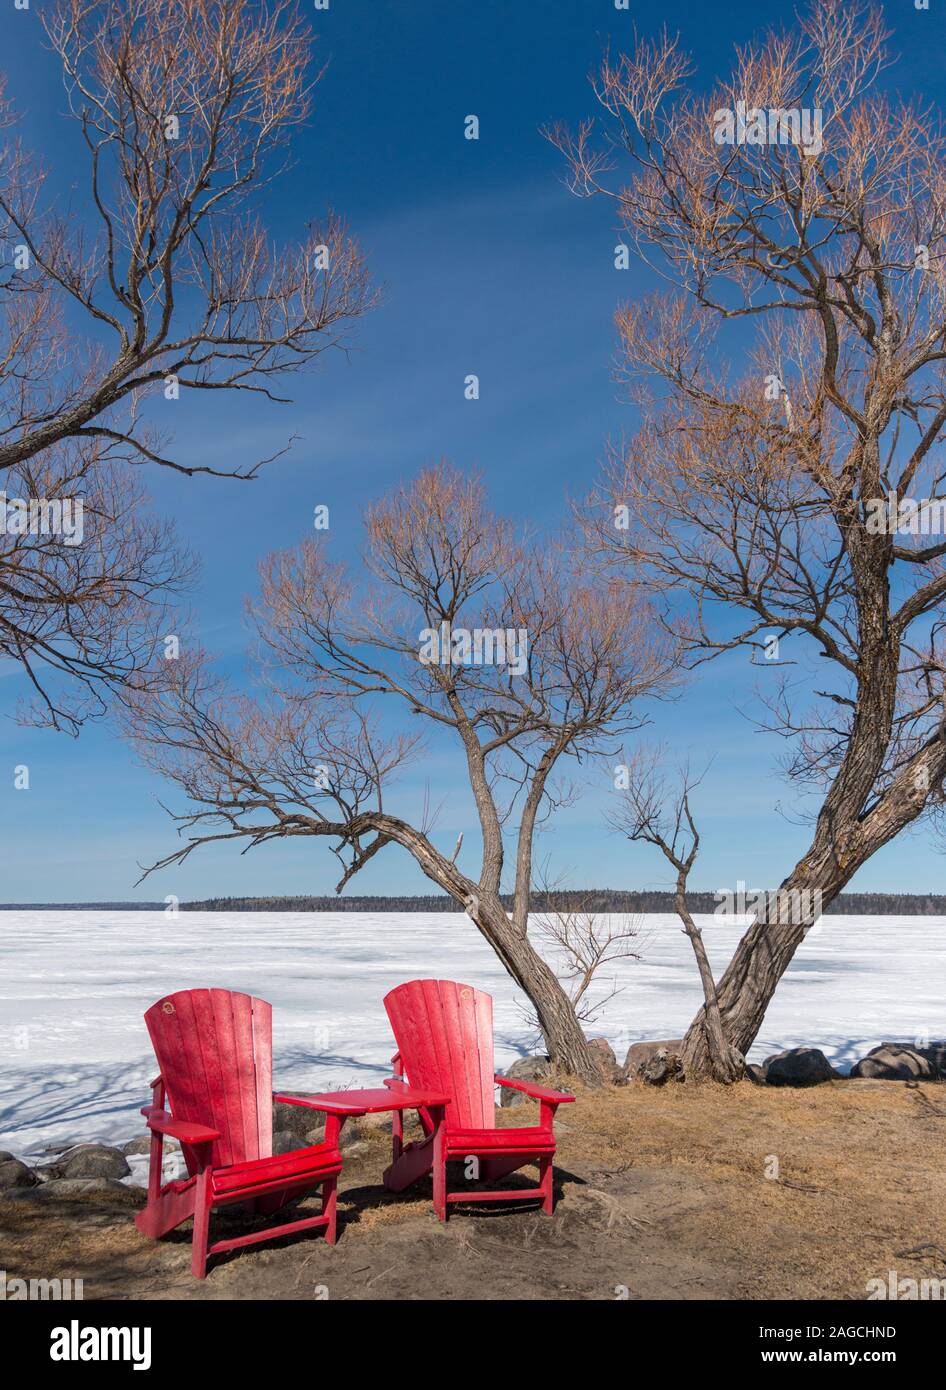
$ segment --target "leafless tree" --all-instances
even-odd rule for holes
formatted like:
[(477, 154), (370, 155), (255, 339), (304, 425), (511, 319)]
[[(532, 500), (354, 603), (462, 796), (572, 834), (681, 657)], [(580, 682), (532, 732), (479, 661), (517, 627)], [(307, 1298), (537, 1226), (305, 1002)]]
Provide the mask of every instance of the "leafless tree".
[(678, 788), (668, 787), (660, 771), (660, 750), (639, 750), (626, 758), (626, 785), (622, 788), (618, 807), (611, 815), (612, 824), (632, 841), (648, 843), (659, 849), (675, 871), (674, 905), (693, 950), (700, 976), (705, 1003), (699, 1020), (713, 1079), (727, 1084), (740, 1079), (744, 1072), (744, 1056), (728, 1042), (721, 1018), (715, 982), (701, 932), (690, 911), (687, 897), (688, 879), (699, 852), (700, 838), (691, 807), (691, 796), (699, 780), (692, 777), (688, 768), (681, 769)]
[(612, 979), (605, 994), (590, 992), (604, 969), (618, 960), (639, 959), (640, 918), (598, 911), (583, 899), (583, 894), (560, 893), (561, 883), (552, 883), (540, 876), (539, 894), (551, 904), (555, 895), (564, 900), (560, 905), (550, 905), (533, 913), (532, 929), (537, 939), (546, 943), (556, 961), (576, 1014), (584, 1025), (592, 1023), (623, 989)]
[[(258, 215), (261, 198), (288, 158), (288, 141), (310, 113), (312, 85), (310, 31), (295, 0), (187, 0), (60, 0), (40, 17), (62, 66), (68, 102), (86, 151), (85, 195), (68, 204), (50, 194), (48, 171), (22, 146), (10, 104), (0, 97), (0, 485), (9, 494), (43, 483), (47, 498), (83, 495), (114, 531), (108, 542), (102, 525), (95, 554), (66, 556), (50, 542), (30, 548), (27, 583), (22, 582), (25, 545), (0, 550), (0, 639), (4, 653), (24, 662), (35, 686), (50, 652), (59, 675), (78, 672), (101, 692), (129, 668), (142, 670), (154, 652), (142, 625), (144, 593), (155, 596), (162, 553), (171, 591), (184, 569), (150, 525), (140, 526), (117, 500), (120, 489), (140, 508), (140, 491), (126, 470), (140, 464), (246, 479), (256, 476), (263, 458), (220, 469), (197, 459), (177, 457), (156, 417), (179, 392), (241, 392), (281, 401), (281, 383), (344, 342), (345, 329), (372, 303), (363, 258), (338, 216), (309, 227), (297, 246), (273, 246)], [(77, 612), (88, 613), (89, 590), (109, 594), (109, 618), (98, 641), (72, 630)], [(77, 723), (85, 691), (67, 713), (58, 693), (44, 692), (39, 701), (57, 722)], [(70, 642), (77, 646), (74, 661), (63, 656)]]
[[(237, 839), (251, 846), (292, 835), (331, 836), (344, 868), (338, 891), (378, 852), (393, 842), (408, 850), (429, 879), (458, 900), (529, 998), (554, 1061), (592, 1084), (602, 1079), (568, 995), (528, 937), (535, 827), (567, 795), (552, 780), (566, 759), (574, 766), (606, 748), (608, 739), (640, 725), (639, 700), (666, 690), (675, 673), (674, 643), (653, 630), (647, 605), (626, 581), (587, 576), (577, 556), (515, 535), (509, 523), (489, 512), (481, 483), (440, 465), (368, 508), (362, 582), (343, 573), (314, 538), (263, 563), (261, 600), (252, 609), (271, 695), (263, 703), (225, 694), (200, 659), (181, 663), (164, 695), (142, 698), (127, 724), (146, 761), (178, 784), (192, 806), (177, 818), (187, 842), (148, 870), (180, 863), (207, 841)], [(390, 810), (390, 780), (408, 758), (419, 756), (419, 732), (386, 735), (379, 722), (379, 706), (399, 705), (407, 724), (445, 732), (456, 741), (476, 810), (481, 846), (477, 869), (464, 872), (457, 847), (452, 855), (437, 848), (428, 819), (414, 825)], [(507, 836), (513, 842), (512, 912), (501, 901)], [(505, 633), (522, 634), (515, 661), (495, 654)], [(484, 659), (461, 645), (472, 633), (493, 648)]]
[[(694, 662), (740, 647), (759, 657), (778, 651), (783, 687), (769, 694), (774, 726), (791, 741), (789, 774), (820, 797), (810, 844), (781, 886), (828, 904), (875, 851), (941, 803), (946, 756), (942, 611), (946, 587), (942, 434), (946, 421), (946, 143), (937, 113), (890, 100), (872, 87), (887, 59), (882, 14), (875, 6), (819, 0), (789, 33), (773, 34), (737, 52), (732, 78), (704, 96), (688, 89), (691, 64), (670, 36), (605, 61), (594, 87), (611, 140), (597, 149), (593, 127), (551, 133), (569, 156), (577, 191), (612, 193), (626, 235), (669, 285), (663, 294), (618, 312), (623, 369), (641, 407), (642, 429), (614, 454), (592, 508), (589, 536), (598, 557), (631, 565), (676, 607), (689, 594), (699, 623)], [(751, 924), (716, 989), (726, 1038), (743, 1054), (757, 1034), (772, 994), (812, 922)], [(720, 118), (739, 112), (765, 111), (821, 113), (820, 138), (750, 139)], [(709, 1067), (702, 1015), (687, 1033), (685, 1061), (691, 1074)], [(741, 322), (747, 366), (728, 377), (727, 362), (740, 340), (716, 332), (732, 320)], [(891, 503), (894, 525), (877, 524), (878, 510)], [(917, 524), (899, 530), (902, 503)]]

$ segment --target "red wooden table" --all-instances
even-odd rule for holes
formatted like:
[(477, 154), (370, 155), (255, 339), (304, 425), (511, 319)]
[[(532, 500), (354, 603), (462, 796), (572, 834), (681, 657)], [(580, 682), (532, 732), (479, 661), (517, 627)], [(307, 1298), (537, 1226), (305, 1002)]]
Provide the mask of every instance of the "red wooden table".
[[(446, 1106), (452, 1098), (443, 1092), (422, 1089), (390, 1078), (382, 1088), (339, 1091), (324, 1093), (282, 1093), (274, 1095), (274, 1101), (284, 1101), (310, 1108), (326, 1115), (326, 1141), (337, 1143), (341, 1129), (347, 1119), (360, 1117), (368, 1113), (401, 1112), (407, 1109), (423, 1110), (429, 1118), (436, 1136), (442, 1129)], [(392, 1182), (392, 1174), (401, 1159), (402, 1148), (399, 1124), (392, 1137), (394, 1154), (391, 1167), (384, 1172), (384, 1186), (400, 1190), (414, 1178), (405, 1173)]]

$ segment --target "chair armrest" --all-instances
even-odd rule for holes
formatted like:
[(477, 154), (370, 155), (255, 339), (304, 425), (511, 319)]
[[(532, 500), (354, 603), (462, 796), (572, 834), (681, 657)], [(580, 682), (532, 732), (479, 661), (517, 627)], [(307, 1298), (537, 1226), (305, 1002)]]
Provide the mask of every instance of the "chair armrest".
[(192, 1122), (176, 1120), (164, 1111), (153, 1111), (145, 1116), (148, 1128), (161, 1134), (178, 1139), (183, 1144), (193, 1145), (212, 1142), (220, 1137), (220, 1132), (209, 1127)]
[(570, 1094), (556, 1091), (533, 1082), (511, 1079), (498, 1074), (494, 1076), (494, 1082), (505, 1088), (515, 1090), (541, 1101), (552, 1104), (566, 1103), (575, 1101), (576, 1097)]

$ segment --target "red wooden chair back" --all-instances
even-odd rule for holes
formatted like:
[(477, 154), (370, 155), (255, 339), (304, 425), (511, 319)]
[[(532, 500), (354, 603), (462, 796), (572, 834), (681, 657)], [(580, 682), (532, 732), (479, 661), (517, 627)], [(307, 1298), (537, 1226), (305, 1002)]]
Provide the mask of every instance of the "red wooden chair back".
[(492, 997), (467, 985), (449, 981), (415, 980), (396, 987), (384, 999), (406, 1077), (413, 1086), (447, 1093), (453, 1097), (446, 1109), (447, 1128), (493, 1128), (495, 1123)]
[(272, 1155), (272, 1086), (271, 1005), (262, 999), (221, 989), (195, 989), (177, 992), (158, 1001), (144, 1014), (174, 1119), (204, 1124), (220, 1131), (221, 1138), (213, 1143), (211, 1162), (215, 1168)]

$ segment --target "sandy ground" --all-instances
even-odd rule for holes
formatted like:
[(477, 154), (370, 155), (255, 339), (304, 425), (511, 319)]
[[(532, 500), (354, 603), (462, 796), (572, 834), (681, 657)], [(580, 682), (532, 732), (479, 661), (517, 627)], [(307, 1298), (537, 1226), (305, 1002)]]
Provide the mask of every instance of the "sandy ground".
[[(397, 1198), (380, 1189), (390, 1138), (381, 1128), (362, 1132), (348, 1154), (340, 1186), (340, 1236), (334, 1250), (318, 1236), (290, 1239), (216, 1257), (203, 1284), (189, 1277), (189, 1226), (156, 1243), (138, 1236), (131, 1218), (143, 1195), (133, 1189), (60, 1203), (24, 1198), (0, 1204), (0, 1250), (8, 1277), (84, 1277), (86, 1299), (555, 1299), (864, 1299), (871, 1278), (946, 1278), (946, 1085), (840, 1081), (803, 1091), (756, 1088), (746, 1082), (736, 1087), (630, 1087), (583, 1095), (559, 1114), (555, 1216), (547, 1217), (530, 1205), (458, 1206), (444, 1225), (431, 1215), (429, 1179)], [(501, 1124), (531, 1122), (529, 1105), (499, 1114)], [(534, 1170), (528, 1169), (505, 1184), (532, 1185)], [(215, 1229), (244, 1219), (222, 1216)]]

